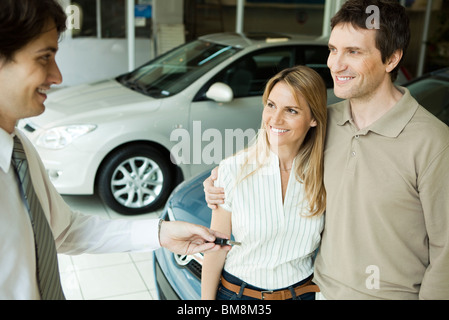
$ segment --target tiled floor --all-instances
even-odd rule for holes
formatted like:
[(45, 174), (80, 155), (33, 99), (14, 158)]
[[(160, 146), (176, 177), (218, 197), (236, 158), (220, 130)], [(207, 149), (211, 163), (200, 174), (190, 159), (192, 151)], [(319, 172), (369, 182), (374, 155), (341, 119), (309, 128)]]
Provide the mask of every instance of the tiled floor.
[[(152, 253), (114, 253), (112, 254), (84, 254), (76, 256), (59, 255), (59, 265), (64, 292), (68, 300), (125, 300), (129, 299), (140, 300), (157, 299), (152, 264)], [(97, 196), (64, 196), (65, 200), (74, 210), (78, 210), (86, 214), (95, 214), (111, 219), (119, 218), (132, 219), (157, 218), (159, 212), (135, 216), (128, 216), (120, 215), (104, 205)]]

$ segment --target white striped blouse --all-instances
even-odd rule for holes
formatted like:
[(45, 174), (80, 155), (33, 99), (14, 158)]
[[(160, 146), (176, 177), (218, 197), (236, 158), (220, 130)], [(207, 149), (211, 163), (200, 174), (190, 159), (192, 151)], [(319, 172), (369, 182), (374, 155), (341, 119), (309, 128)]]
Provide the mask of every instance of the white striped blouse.
[[(268, 163), (246, 179), (236, 184), (244, 157), (244, 152), (220, 162), (218, 178), (215, 185), (225, 188), (225, 203), (221, 206), (226, 210), (232, 213), (232, 234), (237, 242), (241, 242), (241, 246), (234, 246), (228, 253), (225, 263), (224, 269), (247, 283), (264, 289), (271, 290), (283, 288), (303, 280), (313, 273), (313, 254), (319, 245), (324, 224), (324, 217), (307, 217), (309, 213), (307, 202), (303, 185), (296, 179), (294, 170), (291, 170), (288, 185), (283, 204), (279, 163), (277, 155), (271, 152)], [(250, 167), (248, 172), (253, 171)]]

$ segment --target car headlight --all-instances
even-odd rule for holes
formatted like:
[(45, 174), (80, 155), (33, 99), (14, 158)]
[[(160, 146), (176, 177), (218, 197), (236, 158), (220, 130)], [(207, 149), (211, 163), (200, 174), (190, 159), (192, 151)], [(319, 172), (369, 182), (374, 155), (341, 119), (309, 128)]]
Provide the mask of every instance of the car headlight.
[(66, 126), (56, 127), (46, 130), (40, 134), (36, 142), (37, 145), (43, 147), (50, 149), (60, 149), (65, 147), (71, 143), (76, 139), (96, 129), (96, 125), (85, 124), (87, 125), (72, 125)]

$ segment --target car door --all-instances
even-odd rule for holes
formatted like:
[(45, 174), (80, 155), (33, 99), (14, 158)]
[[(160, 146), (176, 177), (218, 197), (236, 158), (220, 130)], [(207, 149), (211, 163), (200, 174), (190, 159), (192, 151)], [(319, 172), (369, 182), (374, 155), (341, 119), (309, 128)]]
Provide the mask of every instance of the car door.
[[(203, 86), (191, 104), (189, 127), (189, 132), (191, 140), (190, 150), (192, 163), (191, 167), (191, 174), (195, 175), (217, 165), (224, 158), (233, 154), (246, 146), (256, 135), (260, 127), (263, 108), (262, 101), (262, 96), (266, 82), (280, 70), (293, 65), (295, 61), (295, 49), (292, 45), (259, 50), (249, 53), (225, 68)], [(206, 98), (205, 94), (211, 85), (220, 81), (230, 86), (234, 94), (234, 99), (227, 103), (217, 103)]]

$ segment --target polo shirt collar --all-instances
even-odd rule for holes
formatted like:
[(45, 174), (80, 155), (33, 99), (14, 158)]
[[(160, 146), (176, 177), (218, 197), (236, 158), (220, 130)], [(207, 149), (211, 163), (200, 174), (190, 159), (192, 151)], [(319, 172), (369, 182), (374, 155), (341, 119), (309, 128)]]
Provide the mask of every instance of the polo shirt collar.
[(337, 124), (341, 126), (345, 125), (347, 122), (351, 122), (352, 121), (352, 117), (350, 105), (349, 101), (348, 99), (341, 102), (343, 105), (341, 117), (342, 118), (338, 119)]
[[(371, 131), (384, 136), (392, 138), (397, 138), (412, 118), (416, 111), (419, 105), (417, 101), (412, 97), (408, 89), (404, 87), (396, 87), (404, 94), (395, 106), (379, 119), (362, 131)], [(352, 121), (352, 117), (349, 100), (345, 100), (342, 116), (338, 122), (338, 125), (342, 126)]]

